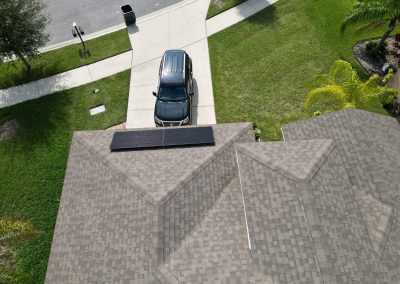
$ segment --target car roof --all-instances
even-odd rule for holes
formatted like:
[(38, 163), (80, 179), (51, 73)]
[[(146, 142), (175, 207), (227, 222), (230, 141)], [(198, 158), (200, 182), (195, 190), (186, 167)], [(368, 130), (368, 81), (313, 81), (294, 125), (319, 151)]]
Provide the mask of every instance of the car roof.
[(184, 83), (185, 75), (185, 51), (181, 50), (169, 50), (165, 52), (163, 64), (161, 72), (161, 84), (180, 84)]

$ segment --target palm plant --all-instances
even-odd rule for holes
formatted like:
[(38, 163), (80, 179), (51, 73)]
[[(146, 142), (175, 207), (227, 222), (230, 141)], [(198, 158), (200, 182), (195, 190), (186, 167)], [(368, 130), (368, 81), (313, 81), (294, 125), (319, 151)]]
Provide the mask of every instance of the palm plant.
[[(306, 97), (304, 103), (304, 107), (306, 111), (311, 111), (319, 110), (322, 106), (325, 111), (332, 110), (338, 110), (349, 107), (358, 108), (364, 108), (370, 104), (374, 100), (379, 101), (383, 104), (387, 104), (392, 103), (398, 91), (394, 89), (382, 86), (379, 76), (375, 75), (371, 76), (366, 82), (361, 81), (357, 73), (348, 62), (341, 60), (337, 60), (331, 67), (328, 74), (317, 77), (310, 82), (311, 90)], [(394, 73), (389, 73), (382, 81), (387, 82)]]
[(12, 221), (8, 220), (0, 219), (0, 283), (6, 282), (6, 283), (15, 281), (18, 278), (19, 272), (14, 263), (12, 258), (14, 254), (11, 248), (18, 244), (19, 242), (30, 239), (37, 235), (38, 233), (33, 227), (30, 223), (25, 222), (21, 221)]
[(388, 22), (388, 27), (381, 39), (376, 47), (377, 50), (384, 46), (384, 42), (389, 36), (392, 31), (393, 31), (400, 20), (400, 0), (358, 0), (353, 6), (349, 13), (346, 17), (341, 26), (341, 32), (344, 33), (348, 26), (352, 25), (365, 24), (364, 28), (369, 27), (375, 27), (383, 24)]

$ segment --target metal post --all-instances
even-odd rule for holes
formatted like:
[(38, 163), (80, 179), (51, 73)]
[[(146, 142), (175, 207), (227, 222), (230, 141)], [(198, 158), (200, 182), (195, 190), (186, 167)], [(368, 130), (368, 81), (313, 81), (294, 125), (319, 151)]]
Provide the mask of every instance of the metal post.
[(78, 28), (76, 22), (73, 22), (73, 26), (75, 29), (75, 30), (81, 41), (83, 46), (83, 52), (86, 58), (86, 49), (85, 44), (81, 36), (81, 32)]

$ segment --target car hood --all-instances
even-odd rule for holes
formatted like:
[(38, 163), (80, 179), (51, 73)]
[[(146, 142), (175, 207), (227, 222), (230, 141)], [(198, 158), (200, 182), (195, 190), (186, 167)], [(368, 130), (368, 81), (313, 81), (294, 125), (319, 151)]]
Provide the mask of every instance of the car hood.
[(186, 118), (189, 114), (189, 100), (176, 102), (169, 102), (157, 100), (155, 107), (155, 114), (160, 120), (167, 121), (180, 121)]

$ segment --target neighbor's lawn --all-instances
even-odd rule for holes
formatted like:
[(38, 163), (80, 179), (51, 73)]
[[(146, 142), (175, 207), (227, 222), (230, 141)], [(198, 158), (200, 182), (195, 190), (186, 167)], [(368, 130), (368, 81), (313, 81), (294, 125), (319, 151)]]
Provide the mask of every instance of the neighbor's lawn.
[(82, 45), (81, 43), (68, 46), (58, 49), (40, 54), (38, 57), (30, 59), (32, 67), (31, 74), (27, 75), (24, 64), (20, 61), (0, 63), (0, 89), (6, 88), (53, 75), (63, 72), (88, 64), (116, 55), (122, 53), (131, 49), (130, 41), (128, 35), (127, 30), (123, 29), (91, 40), (85, 41), (86, 46), (91, 55), (85, 58), (80, 56), (80, 50), (82, 50)]
[[(19, 283), (43, 283), (46, 271), (49, 254), (64, 178), (71, 139), (73, 131), (80, 130), (103, 129), (125, 120), (127, 107), (130, 76), (130, 71), (126, 71), (110, 77), (79, 87), (26, 102), (4, 109), (0, 109), (0, 124), (10, 119), (16, 119), (19, 125), (17, 136), (10, 142), (0, 142), (0, 218), (20, 219), (31, 222), (42, 234), (37, 238), (24, 244), (17, 254), (17, 260), (23, 272), (24, 279), (20, 279)], [(88, 115), (90, 107), (105, 103), (106, 112), (93, 116)], [(99, 88), (100, 92), (96, 94), (92, 93), (93, 88)]]
[[(352, 0), (329, 0), (325, 1), (315, 0), (281, 0), (275, 5), (271, 6), (250, 18), (208, 38), (212, 71), (214, 95), (217, 119), (218, 123), (245, 121), (254, 121), (262, 131), (262, 139), (267, 140), (282, 140), (281, 125), (308, 117), (303, 110), (303, 101), (307, 92), (306, 83), (315, 76), (325, 73), (333, 62), (338, 59), (343, 59), (351, 62), (358, 70), (365, 80), (365, 75), (353, 56), (352, 47), (357, 40), (382, 35), (381, 31), (355, 34), (352, 29), (342, 37), (339, 33), (339, 26), (346, 13), (351, 5)], [(367, 109), (381, 113), (387, 113), (379, 104), (372, 105)]]
[(208, 19), (229, 9), (240, 4), (241, 3), (247, 1), (245, 0), (211, 0), (206, 18)]

